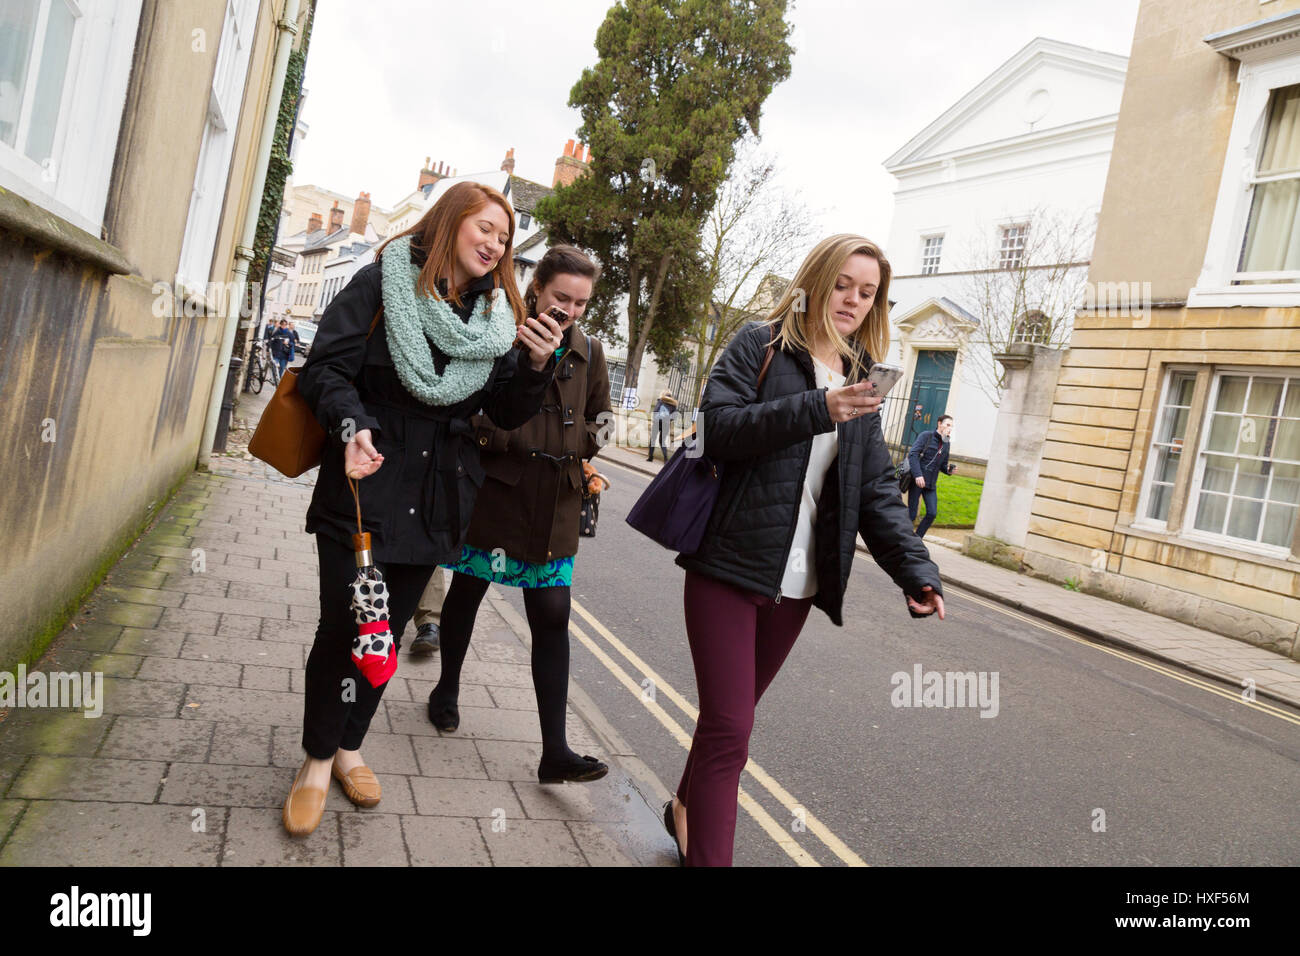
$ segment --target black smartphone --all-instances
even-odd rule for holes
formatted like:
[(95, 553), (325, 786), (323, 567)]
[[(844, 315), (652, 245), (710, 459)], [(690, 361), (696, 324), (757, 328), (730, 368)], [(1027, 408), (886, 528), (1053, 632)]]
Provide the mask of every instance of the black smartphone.
[[(557, 306), (552, 306), (545, 313), (558, 323), (563, 330), (565, 322), (570, 321), (570, 316), (563, 310)], [(521, 349), (526, 349), (529, 347), (521, 340), (517, 339), (515, 343), (515, 347)]]

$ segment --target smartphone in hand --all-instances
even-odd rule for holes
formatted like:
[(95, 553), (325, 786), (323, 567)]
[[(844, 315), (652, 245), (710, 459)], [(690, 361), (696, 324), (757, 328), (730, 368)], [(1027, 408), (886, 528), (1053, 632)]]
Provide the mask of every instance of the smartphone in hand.
[(870, 369), (867, 380), (874, 385), (874, 390), (870, 393), (874, 396), (884, 397), (903, 376), (903, 370), (897, 366), (875, 362)]
[[(566, 323), (571, 323), (572, 319), (565, 311), (557, 306), (553, 306), (546, 311), (546, 314), (559, 324), (562, 331), (567, 328)], [(515, 342), (515, 347), (525, 351), (528, 347), (523, 341), (517, 338)]]

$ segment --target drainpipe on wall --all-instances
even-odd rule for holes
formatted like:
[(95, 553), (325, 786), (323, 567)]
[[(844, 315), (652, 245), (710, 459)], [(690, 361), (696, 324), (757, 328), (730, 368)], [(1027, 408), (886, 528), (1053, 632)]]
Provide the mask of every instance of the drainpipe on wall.
[(259, 141), (254, 181), (251, 189), (240, 239), (235, 251), (236, 260), (232, 295), (227, 298), (228, 307), (214, 372), (203, 434), (196, 463), (197, 468), (206, 468), (213, 447), (246, 285), (253, 249), (282, 94), (294, 37), (298, 31), (299, 0), (285, 0), (284, 12), (277, 23), (277, 36), (272, 78), (263, 125)]

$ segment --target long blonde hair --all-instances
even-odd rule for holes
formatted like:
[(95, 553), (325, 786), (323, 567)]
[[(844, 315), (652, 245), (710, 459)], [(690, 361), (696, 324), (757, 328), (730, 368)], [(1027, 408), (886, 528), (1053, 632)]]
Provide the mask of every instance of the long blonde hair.
[[(884, 361), (889, 348), (888, 293), (892, 269), (881, 248), (865, 237), (852, 234), (836, 234), (820, 241), (803, 261), (793, 279), (767, 317), (767, 324), (781, 327), (775, 341), (784, 351), (796, 346), (809, 352), (814, 327), (819, 334), (834, 344), (836, 350), (846, 361), (848, 383), (860, 380), (868, 370), (858, 350), (863, 349), (871, 361)], [(852, 336), (853, 344), (840, 333), (833, 321), (829, 304), (836, 281), (847, 259), (854, 254), (862, 254), (876, 260), (880, 271), (880, 283), (867, 316)]]

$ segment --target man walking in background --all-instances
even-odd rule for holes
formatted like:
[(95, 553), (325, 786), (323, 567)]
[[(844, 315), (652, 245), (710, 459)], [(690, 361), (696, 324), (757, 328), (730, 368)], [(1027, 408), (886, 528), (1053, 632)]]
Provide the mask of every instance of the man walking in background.
[(937, 479), (940, 472), (951, 476), (956, 466), (948, 463), (950, 443), (949, 439), (953, 426), (953, 417), (945, 414), (939, 417), (935, 430), (923, 432), (912, 445), (908, 458), (910, 471), (913, 481), (908, 493), (909, 519), (916, 522), (919, 500), (924, 498), (925, 514), (916, 530), (918, 537), (923, 537), (937, 516)]

